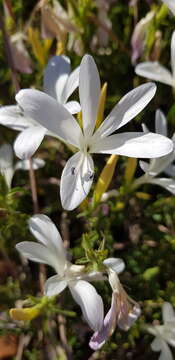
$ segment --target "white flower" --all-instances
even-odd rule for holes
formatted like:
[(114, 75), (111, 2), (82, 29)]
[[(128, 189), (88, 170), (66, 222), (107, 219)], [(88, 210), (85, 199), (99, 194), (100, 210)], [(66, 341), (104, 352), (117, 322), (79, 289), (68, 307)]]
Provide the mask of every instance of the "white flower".
[[(38, 148), (42, 141), (45, 135), (50, 135), (58, 138), (57, 134), (48, 132), (46, 128), (39, 124), (30, 116), (26, 116), (23, 111), (19, 106), (6, 106), (0, 108), (0, 124), (21, 132), (18, 136), (15, 142), (14, 147), (15, 152), (18, 157), (22, 159), (26, 159), (32, 156)], [(79, 67), (77, 68), (70, 74), (70, 59), (65, 56), (53, 56), (50, 60), (45, 70), (44, 75), (44, 91), (51, 96), (57, 101), (61, 103), (66, 109), (72, 113), (76, 113), (80, 111), (80, 106), (78, 102), (74, 101), (67, 101), (71, 95), (78, 86), (79, 78)]]
[(152, 62), (150, 61), (141, 63), (136, 66), (135, 69), (136, 74), (152, 80), (160, 82), (171, 86), (174, 88), (175, 86), (175, 30), (172, 35), (171, 42), (171, 67), (172, 73), (158, 62)]
[[(14, 165), (13, 158), (13, 150), (11, 145), (9, 144), (3, 144), (0, 148), (0, 172), (4, 177), (8, 188), (11, 188), (12, 179), (16, 170), (20, 169), (23, 170), (29, 170), (30, 166), (29, 160), (25, 160), (19, 161), (15, 164)], [(34, 170), (36, 170), (44, 166), (45, 165), (45, 161), (39, 158), (33, 158), (32, 161), (32, 165)]]
[[(80, 67), (79, 91), (83, 122), (83, 129), (81, 129), (78, 123), (72, 115), (59, 103), (49, 96), (39, 91), (30, 89), (22, 90), (17, 94), (16, 99), (20, 106), (24, 111), (25, 116), (32, 118), (51, 132), (58, 135), (63, 141), (76, 147), (79, 151), (69, 159), (62, 173), (60, 189), (62, 205), (66, 210), (72, 210), (78, 206), (87, 195), (92, 185), (94, 173), (94, 166), (91, 154), (96, 153), (116, 154), (134, 157), (143, 157), (148, 158), (153, 157), (162, 156), (170, 152), (173, 146), (171, 141), (163, 136), (151, 133), (145, 134), (142, 132), (129, 132), (112, 135), (112, 133), (126, 124), (139, 113), (147, 105), (154, 95), (157, 87), (152, 83), (144, 84), (133, 90), (123, 97), (96, 131), (95, 128), (100, 92), (100, 81), (98, 71), (92, 57), (86, 54), (82, 60)], [(31, 139), (36, 133), (31, 129)], [(21, 152), (24, 147), (21, 143)]]
[(85, 319), (91, 328), (95, 331), (99, 330), (102, 326), (103, 322), (103, 303), (101, 298), (91, 284), (83, 279), (98, 280), (98, 274), (91, 273), (87, 275), (84, 270), (84, 266), (71, 264), (66, 258), (66, 254), (61, 237), (57, 229), (50, 219), (44, 215), (34, 215), (29, 221), (29, 227), (31, 232), (35, 236), (39, 243), (25, 241), (16, 245), (17, 250), (21, 252), (22, 255), (33, 261), (50, 265), (54, 268), (57, 273), (57, 275), (51, 277), (46, 281), (45, 288), (45, 294), (48, 296), (52, 296), (60, 293), (68, 286), (74, 299), (80, 306)]
[(113, 292), (112, 296), (111, 307), (104, 319), (103, 327), (98, 331), (94, 333), (90, 340), (89, 344), (92, 349), (96, 350), (102, 347), (107, 339), (114, 331), (117, 324), (121, 330), (128, 330), (137, 319), (140, 314), (140, 308), (138, 304), (133, 300), (129, 297), (123, 288), (117, 275), (124, 270), (125, 265), (122, 259), (112, 258), (108, 258), (103, 262), (107, 269), (109, 277), (109, 281)]
[[(137, 187), (145, 183), (149, 183), (158, 185), (165, 188), (165, 189), (169, 191), (173, 194), (175, 194), (175, 180), (172, 178), (160, 178), (156, 177), (159, 173), (164, 172), (169, 175), (171, 176), (175, 176), (175, 165), (174, 167), (173, 162), (175, 159), (175, 135), (173, 135), (172, 140), (174, 144), (174, 148), (172, 152), (165, 156), (159, 158), (151, 159), (149, 163), (148, 163), (144, 161), (140, 161), (140, 166), (145, 173), (146, 174), (140, 177), (141, 178), (136, 179), (133, 185), (135, 187)], [(162, 111), (158, 110), (156, 111), (155, 126), (156, 133), (161, 134), (165, 136), (167, 136), (167, 122), (165, 116)], [(148, 130), (144, 124), (144, 131), (147, 132)]]
[(161, 351), (161, 353), (159, 357), (159, 360), (173, 360), (173, 356), (168, 345), (168, 344), (174, 347), (175, 347), (175, 313), (170, 303), (166, 302), (165, 301), (162, 307), (163, 325), (156, 325), (150, 326), (147, 328), (148, 332), (155, 336), (155, 338), (151, 344), (151, 347), (153, 351)]
[(172, 12), (175, 16), (175, 1), (173, 0), (162, 0), (168, 7)]

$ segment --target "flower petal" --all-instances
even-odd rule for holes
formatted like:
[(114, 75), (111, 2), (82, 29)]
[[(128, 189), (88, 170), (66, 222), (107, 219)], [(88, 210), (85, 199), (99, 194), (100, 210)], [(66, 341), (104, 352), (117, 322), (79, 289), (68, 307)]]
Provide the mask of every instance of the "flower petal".
[(157, 336), (157, 330), (155, 326), (147, 326), (146, 329), (149, 333), (155, 336)]
[(124, 327), (122, 326), (120, 325), (122, 324), (118, 324), (120, 328), (126, 329), (125, 328), (126, 324), (128, 329), (133, 325), (140, 315), (141, 314), (141, 310), (139, 304), (136, 303), (132, 308), (133, 309), (129, 311), (128, 315), (127, 324), (126, 323)]
[(169, 153), (173, 150), (173, 142), (169, 139), (161, 135), (152, 133), (145, 133), (141, 132), (135, 133), (129, 132), (127, 133), (123, 133), (109, 136), (100, 140), (92, 145), (91, 152), (96, 153), (100, 153), (115, 154), (132, 157), (141, 158), (154, 158), (158, 157), (163, 156)]
[(168, 154), (168, 155), (154, 159), (151, 159), (150, 164), (148, 171), (147, 171), (149, 175), (154, 176), (165, 170), (170, 163), (174, 160), (174, 151), (173, 151)]
[(164, 188), (168, 191), (172, 193), (174, 196), (175, 194), (175, 180), (170, 178), (150, 178), (148, 182), (152, 184), (155, 184), (160, 186)]
[(139, 160), (139, 164), (141, 168), (145, 173), (149, 172), (150, 164), (146, 162), (141, 160), (140, 162)]
[(173, 77), (169, 70), (168, 70), (163, 66), (157, 62), (145, 62), (138, 64), (135, 69), (136, 74), (152, 80), (156, 81), (172, 86), (174, 86), (173, 79)]
[(153, 83), (147, 83), (137, 87), (125, 95), (113, 109), (101, 125), (99, 129), (94, 134), (99, 136), (104, 137), (111, 134), (115, 131), (123, 126), (131, 120), (138, 114), (142, 111), (151, 100), (155, 94), (156, 90), (156, 85)]
[(161, 350), (161, 356), (160, 354), (159, 360), (173, 360), (174, 357), (173, 356), (169, 347), (166, 342), (162, 340), (162, 344), (161, 348), (162, 352)]
[[(30, 168), (30, 162), (27, 158), (26, 160), (18, 161), (15, 166), (15, 170), (29, 170)], [(33, 170), (36, 170), (45, 166), (45, 161), (43, 159), (37, 158), (32, 158), (32, 164)]]
[(99, 296), (95, 288), (89, 283), (83, 280), (79, 280), (77, 281), (70, 281), (69, 283), (69, 287), (72, 295), (74, 299), (79, 305), (81, 308), (84, 317), (87, 322), (91, 328), (95, 331), (96, 331), (100, 330), (103, 324), (103, 318), (104, 314), (103, 303), (101, 296)]
[[(167, 175), (171, 177), (175, 177), (175, 165), (171, 164), (169, 164), (164, 171)], [(173, 159), (174, 161), (174, 158)]]
[(104, 344), (109, 336), (112, 334), (115, 329), (117, 318), (117, 309), (115, 296), (114, 292), (112, 296), (111, 307), (107, 314), (106, 314), (102, 328), (98, 331), (94, 333), (90, 340), (89, 345), (93, 350), (97, 350), (101, 348)]
[(147, 126), (145, 126), (147, 125), (143, 123), (141, 124), (143, 132), (146, 133), (150, 132)]
[(67, 286), (67, 281), (65, 280), (61, 280), (60, 276), (58, 275), (56, 275), (51, 277), (46, 281), (45, 286), (45, 295), (48, 296), (54, 296), (62, 292)]
[(168, 323), (166, 323), (166, 334), (165, 339), (169, 345), (173, 346), (174, 348), (175, 346), (175, 320), (173, 321), (172, 321)]
[(75, 114), (81, 111), (81, 109), (80, 104), (76, 101), (70, 101), (65, 104), (64, 103), (64, 107), (72, 114)]
[(36, 151), (40, 145), (47, 131), (44, 127), (40, 126), (31, 126), (20, 133), (17, 137), (14, 143), (14, 149), (16, 156), (20, 158), (21, 159), (28, 159), (33, 156), (33, 155)]
[(122, 259), (118, 258), (108, 258), (103, 261), (103, 263), (104, 265), (110, 268), (118, 274), (119, 274), (124, 270), (125, 266), (124, 261)]
[(61, 103), (63, 103), (62, 96), (63, 98), (63, 91), (69, 75), (70, 71), (70, 60), (68, 57), (64, 56), (53, 56), (49, 61), (46, 67), (44, 74), (44, 91), (48, 94), (56, 99)]
[(54, 99), (48, 95), (40, 91), (31, 89), (20, 90), (16, 97), (17, 101), (24, 110), (25, 114), (35, 120), (41, 125), (50, 131), (55, 134), (61, 139), (67, 143), (71, 144), (79, 148), (80, 139), (82, 138), (82, 132), (78, 123), (73, 117), (66, 109), (64, 106), (59, 103)]
[(23, 116), (22, 111), (19, 107), (18, 105), (13, 105), (11, 106), (4, 106), (0, 107), (0, 124), (8, 127), (14, 130), (21, 131), (32, 125), (35, 125), (35, 121), (34, 120)]
[(37, 214), (30, 218), (29, 223), (29, 228), (31, 232), (38, 241), (45, 245), (48, 249), (54, 256), (57, 260), (56, 261), (56, 268), (59, 274), (62, 275), (64, 268), (66, 260), (66, 252), (60, 235), (55, 225), (48, 216), (41, 214)]
[(56, 268), (57, 264), (57, 260), (56, 258), (49, 249), (45, 246), (34, 242), (24, 241), (25, 242), (21, 242), (16, 245), (16, 249), (25, 257), (30, 260), (35, 262), (47, 264), (53, 267), (54, 268)]
[(175, 30), (172, 35), (171, 42), (171, 64), (172, 72), (174, 80), (174, 87), (175, 85)]
[(164, 302), (162, 307), (162, 311), (163, 321), (165, 323), (170, 321), (170, 322), (174, 319), (175, 321), (175, 314), (174, 310), (172, 306), (169, 302)]
[(152, 341), (151, 346), (152, 350), (155, 351), (160, 351), (161, 349), (162, 343), (160, 339), (160, 338), (157, 337)]
[(8, 188), (12, 187), (11, 186), (12, 179), (15, 171), (13, 164), (13, 153), (12, 148), (10, 144), (3, 144), (0, 148), (0, 172), (4, 177)]
[(155, 127), (156, 133), (166, 136), (167, 136), (167, 122), (166, 118), (164, 114), (161, 110), (158, 109), (156, 112), (155, 125)]
[(64, 209), (68, 210), (72, 210), (76, 208), (84, 199), (88, 194), (90, 190), (93, 180), (94, 170), (94, 166), (93, 161), (90, 155), (87, 156), (80, 152), (78, 152), (69, 159), (62, 173), (60, 187), (60, 193), (62, 205)]
[(13, 153), (12, 146), (9, 144), (6, 143), (0, 146), (0, 169), (6, 169), (4, 168), (12, 167), (13, 165)]
[(79, 79), (80, 67), (77, 67), (70, 75), (67, 80), (67, 81), (63, 90), (62, 99), (64, 103), (67, 101), (67, 100), (72, 94), (78, 86), (79, 84)]
[(79, 92), (81, 108), (82, 108), (83, 128), (85, 136), (87, 137), (91, 136), (94, 130), (97, 114), (99, 100), (100, 92), (100, 80), (98, 70), (95, 63), (93, 59), (90, 55), (85, 55), (81, 62), (80, 69)]

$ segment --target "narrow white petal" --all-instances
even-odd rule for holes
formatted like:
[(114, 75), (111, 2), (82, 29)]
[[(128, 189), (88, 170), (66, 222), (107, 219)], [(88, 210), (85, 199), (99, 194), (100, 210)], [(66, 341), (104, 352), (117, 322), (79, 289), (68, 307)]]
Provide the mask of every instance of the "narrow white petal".
[(14, 130), (21, 131), (34, 124), (35, 124), (35, 121), (29, 118), (23, 116), (22, 111), (19, 107), (18, 105), (13, 105), (11, 106), (6, 106), (0, 107), (0, 124), (8, 127)]
[(46, 281), (45, 286), (45, 295), (48, 296), (54, 296), (62, 292), (67, 286), (67, 281), (65, 280), (61, 280), (60, 276), (58, 275), (56, 275), (51, 277)]
[(171, 42), (171, 65), (172, 71), (174, 82), (174, 87), (175, 85), (175, 30), (172, 35)]
[(129, 329), (136, 321), (141, 314), (141, 310), (139, 304), (134, 305), (132, 308), (133, 309), (129, 311), (128, 316), (127, 322), (126, 324), (128, 328)]
[(146, 133), (150, 132), (147, 126), (145, 126), (147, 125), (143, 123), (141, 124), (143, 132)]
[(65, 104), (64, 103), (64, 107), (72, 114), (75, 114), (81, 111), (81, 109), (80, 104), (76, 101), (70, 101)]
[(160, 351), (161, 349), (161, 344), (162, 346), (161, 340), (157, 337), (152, 341), (151, 346), (152, 350), (155, 351)]
[(12, 146), (9, 144), (3, 144), (0, 148), (0, 172), (4, 177), (8, 188), (12, 187), (11, 186), (12, 179), (15, 171), (13, 164), (13, 155)]
[(91, 328), (95, 331), (96, 331), (100, 330), (103, 324), (104, 311), (103, 306), (103, 302), (101, 296), (99, 296), (95, 288), (89, 283), (83, 280), (79, 280), (77, 281), (73, 281), (69, 282), (69, 287), (72, 295), (74, 299), (79, 305), (81, 308), (84, 317), (87, 322)]
[[(27, 158), (26, 160), (18, 161), (15, 166), (15, 170), (29, 170), (30, 168), (30, 162)], [(45, 166), (45, 161), (43, 159), (37, 158), (32, 158), (32, 166), (34, 170), (36, 170)]]
[(175, 177), (175, 165), (171, 164), (169, 165), (168, 165), (164, 171), (167, 175), (171, 177)]
[(175, 181), (174, 179), (166, 178), (152, 178), (154, 179), (149, 179), (149, 183), (158, 185), (164, 188), (168, 191), (172, 193), (174, 196), (175, 194)]
[(172, 306), (169, 302), (164, 302), (162, 307), (162, 311), (163, 321), (165, 323), (173, 320), (173, 317), (175, 320), (175, 314), (174, 310)]
[(173, 356), (169, 347), (166, 342), (162, 340), (162, 346), (161, 351), (162, 349), (161, 354), (159, 358), (159, 360), (173, 360)]
[(169, 8), (172, 12), (175, 16), (175, 4), (174, 0), (162, 0)]
[(171, 140), (161, 135), (152, 133), (135, 133), (129, 132), (131, 133), (123, 133), (110, 136), (102, 139), (91, 147), (91, 152), (115, 154), (132, 157), (141, 158), (154, 158), (158, 157), (163, 156), (169, 153), (173, 150), (173, 144)]
[(149, 168), (147, 172), (152, 176), (154, 176), (165, 170), (170, 163), (174, 160), (174, 152), (170, 152), (168, 155), (154, 159), (151, 159)]
[(118, 258), (108, 258), (103, 261), (103, 263), (104, 265), (110, 268), (118, 274), (122, 272), (123, 272), (123, 271), (125, 267), (124, 261), (122, 259)]
[(155, 127), (156, 133), (166, 136), (167, 136), (167, 122), (166, 118), (164, 114), (161, 110), (158, 109), (156, 112)]
[(175, 347), (175, 339), (173, 338), (174, 339), (169, 338), (167, 341), (168, 344), (174, 347)]
[(64, 56), (53, 56), (49, 61), (45, 70), (44, 75), (44, 91), (51, 96), (58, 100), (58, 101), (62, 103), (62, 99), (63, 91), (69, 75), (70, 71), (70, 60), (68, 57)]
[(31, 126), (20, 133), (16, 139), (14, 145), (14, 149), (16, 156), (20, 158), (21, 159), (29, 159), (36, 151), (40, 145), (45, 135), (47, 130), (44, 127), (40, 126)]
[(25, 114), (26, 115), (34, 119), (41, 125), (50, 131), (55, 134), (64, 141), (77, 147), (79, 147), (80, 140), (82, 137), (82, 132), (80, 127), (78, 123), (71, 114), (67, 111), (65, 107), (59, 103), (52, 97), (40, 91), (31, 89), (26, 89), (20, 91), (16, 96), (17, 101), (23, 109)]
[(90, 340), (89, 345), (93, 350), (97, 350), (101, 348), (104, 344), (110, 335), (112, 335), (113, 331), (115, 330), (117, 319), (117, 313), (116, 294), (113, 293), (112, 296), (111, 306), (109, 310), (104, 319), (104, 322), (102, 328), (94, 333)]
[(166, 323), (166, 328), (168, 328), (165, 339), (166, 339), (167, 343), (172, 346), (175, 347), (175, 320), (173, 321), (172, 321), (168, 323)]
[(29, 220), (29, 228), (34, 237), (40, 242), (47, 246), (47, 247), (54, 246), (54, 251), (57, 247), (58, 252), (65, 252), (63, 245), (62, 239), (55, 225), (48, 216), (47, 216), (43, 214), (39, 214), (32, 216)]
[(146, 327), (146, 330), (151, 334), (155, 336), (157, 336), (157, 331), (155, 326), (150, 326)]
[(80, 69), (79, 92), (81, 108), (82, 108), (83, 126), (84, 133), (86, 137), (91, 136), (94, 130), (96, 121), (100, 91), (100, 80), (98, 70), (95, 63), (93, 59), (90, 55), (85, 55), (81, 62)]
[(150, 164), (144, 161), (139, 161), (139, 164), (141, 168), (145, 173), (149, 172)]
[(21, 242), (16, 245), (16, 249), (25, 257), (30, 260), (36, 262), (47, 264), (53, 267), (54, 269), (56, 266), (56, 260), (54, 256), (50, 250), (45, 246), (34, 242), (24, 241), (25, 242)]
[(142, 111), (151, 100), (155, 94), (156, 90), (156, 85), (153, 83), (147, 83), (137, 87), (125, 95), (113, 109), (104, 121), (99, 128), (96, 133), (104, 137), (111, 134), (116, 130), (123, 126), (131, 120)]
[(13, 164), (13, 153), (12, 146), (9, 144), (6, 143), (1, 146), (0, 147), (0, 169), (4, 169), (12, 166)]
[(90, 155), (85, 155), (79, 151), (69, 159), (62, 173), (60, 187), (60, 193), (62, 205), (64, 209), (69, 210), (73, 210), (85, 199), (89, 192), (93, 181), (94, 170), (94, 166), (93, 161)]
[(38, 241), (45, 245), (49, 250), (56, 258), (57, 270), (59, 274), (62, 274), (65, 265), (66, 259), (66, 254), (61, 237), (55, 225), (48, 216), (41, 214), (37, 214), (30, 218), (29, 223), (29, 228), (31, 232), (35, 237)]
[(1, 174), (4, 176), (5, 180), (6, 183), (9, 189), (11, 188), (12, 181), (14, 174), (14, 167), (7, 167), (9, 168), (1, 169), (0, 170)]
[(63, 102), (66, 102), (67, 100), (72, 94), (78, 86), (79, 84), (79, 79), (80, 67), (77, 67), (69, 76), (66, 82), (65, 86), (63, 90), (62, 98)]
[(157, 62), (145, 62), (138, 64), (135, 69), (136, 74), (152, 80), (156, 81), (172, 86), (174, 86), (173, 79), (173, 77), (169, 70), (168, 70), (163, 66)]
[(38, 158), (32, 158), (32, 165), (34, 170), (36, 170), (45, 166), (46, 162), (42, 159)]

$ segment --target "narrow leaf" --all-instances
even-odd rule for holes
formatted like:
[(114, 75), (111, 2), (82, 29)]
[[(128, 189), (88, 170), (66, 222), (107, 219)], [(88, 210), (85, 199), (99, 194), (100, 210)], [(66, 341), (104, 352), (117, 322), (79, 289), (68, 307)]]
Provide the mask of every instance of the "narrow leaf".
[(28, 35), (29, 43), (31, 44), (33, 52), (36, 58), (41, 66), (44, 67), (46, 62), (46, 53), (44, 48), (41, 43), (41, 41), (39, 37), (39, 33), (37, 29), (33, 29), (31, 26), (28, 30)]
[(124, 178), (126, 183), (130, 183), (132, 180), (134, 176), (137, 166), (137, 160), (138, 159), (129, 157), (127, 160), (125, 171)]
[(115, 170), (116, 164), (118, 160), (119, 157), (116, 155), (111, 155), (102, 171), (100, 175), (94, 191), (94, 195), (93, 195), (95, 202), (101, 201), (100, 200), (102, 195), (108, 188), (110, 184)]
[(104, 111), (106, 99), (107, 93), (107, 83), (108, 82), (104, 83), (103, 87), (102, 87), (99, 100), (98, 109), (96, 123), (96, 128), (98, 128), (103, 120), (104, 116)]

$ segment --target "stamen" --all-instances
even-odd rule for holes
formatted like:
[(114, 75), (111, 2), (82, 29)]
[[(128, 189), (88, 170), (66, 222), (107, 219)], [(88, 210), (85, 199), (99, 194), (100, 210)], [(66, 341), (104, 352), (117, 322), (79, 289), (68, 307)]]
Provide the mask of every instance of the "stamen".
[(71, 174), (74, 175), (75, 175), (75, 167), (72, 167), (71, 170)]
[(88, 172), (84, 175), (83, 180), (88, 182), (89, 181), (93, 179), (94, 175), (94, 173), (92, 171), (88, 170)]

